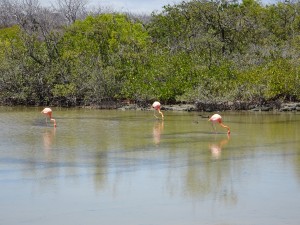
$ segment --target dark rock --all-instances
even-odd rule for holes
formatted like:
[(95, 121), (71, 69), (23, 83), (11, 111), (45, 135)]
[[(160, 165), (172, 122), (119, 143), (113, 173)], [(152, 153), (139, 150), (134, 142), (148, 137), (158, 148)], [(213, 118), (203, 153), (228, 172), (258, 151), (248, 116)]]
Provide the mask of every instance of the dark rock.
[(261, 107), (261, 111), (269, 111), (273, 108), (266, 106), (265, 107)]

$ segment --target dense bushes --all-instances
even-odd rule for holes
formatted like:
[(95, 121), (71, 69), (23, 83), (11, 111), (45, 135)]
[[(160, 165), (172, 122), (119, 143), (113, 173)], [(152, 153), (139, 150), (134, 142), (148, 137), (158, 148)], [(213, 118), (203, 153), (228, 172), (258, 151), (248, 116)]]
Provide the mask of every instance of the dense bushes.
[[(76, 106), (76, 105), (100, 105), (108, 101), (118, 101), (126, 99), (137, 102), (146, 102), (156, 99), (168, 103), (179, 101), (197, 102), (210, 102), (241, 101), (258, 102), (270, 100), (300, 100), (299, 60), (300, 28), (300, 3), (287, 2), (269, 6), (264, 6), (253, 0), (245, 0), (241, 3), (194, 0), (171, 6), (165, 6), (163, 12), (151, 14), (149, 22), (143, 22), (136, 17), (124, 14), (110, 13), (88, 16), (71, 24), (64, 24), (55, 20), (46, 22), (40, 13), (23, 16), (23, 23), (16, 22), (16, 25), (0, 29), (0, 103), (5, 104)], [(52, 11), (42, 11), (50, 15)]]

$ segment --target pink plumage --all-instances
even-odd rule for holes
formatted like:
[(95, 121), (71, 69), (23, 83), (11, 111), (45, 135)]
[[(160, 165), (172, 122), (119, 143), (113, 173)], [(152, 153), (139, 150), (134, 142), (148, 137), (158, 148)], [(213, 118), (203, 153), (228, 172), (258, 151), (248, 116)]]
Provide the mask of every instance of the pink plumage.
[(209, 121), (214, 122), (222, 123), (222, 118), (219, 114), (216, 114), (212, 115), (209, 119)]
[(52, 110), (49, 108), (44, 108), (42, 111), (42, 113), (47, 114), (52, 113)]
[(161, 105), (158, 101), (155, 101), (152, 105), (153, 108), (157, 110), (160, 109)]
[(162, 121), (164, 118), (164, 116), (160, 109), (161, 108), (161, 104), (157, 101), (155, 101), (152, 105), (152, 106), (155, 110), (154, 111), (154, 115), (157, 119), (158, 118), (155, 113), (156, 111), (160, 112), (158, 113), (161, 114)]

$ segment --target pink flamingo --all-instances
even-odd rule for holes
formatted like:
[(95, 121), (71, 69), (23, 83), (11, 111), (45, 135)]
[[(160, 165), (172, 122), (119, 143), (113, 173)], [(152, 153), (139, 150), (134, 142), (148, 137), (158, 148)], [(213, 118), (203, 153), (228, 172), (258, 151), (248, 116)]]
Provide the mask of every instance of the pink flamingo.
[(212, 125), (216, 133), (216, 128), (214, 124), (217, 123), (219, 123), (220, 127), (221, 125), (222, 127), (227, 129), (227, 133), (230, 134), (230, 128), (222, 123), (222, 118), (219, 114), (215, 114), (211, 116), (208, 121), (211, 121), (212, 123)]
[[(161, 104), (157, 101), (155, 101), (152, 105), (153, 108), (159, 112), (159, 115), (160, 113), (163, 120), (164, 118), (164, 116), (160, 109), (161, 108)], [(158, 117), (157, 118), (156, 114), (155, 112), (157, 111), (154, 111), (154, 115), (157, 119)]]
[(51, 108), (45, 108), (40, 112), (46, 116), (46, 124), (47, 122), (47, 117), (49, 117), (51, 121), (55, 122), (54, 123), (54, 127), (56, 127), (56, 121), (53, 117), (52, 119), (52, 112)]

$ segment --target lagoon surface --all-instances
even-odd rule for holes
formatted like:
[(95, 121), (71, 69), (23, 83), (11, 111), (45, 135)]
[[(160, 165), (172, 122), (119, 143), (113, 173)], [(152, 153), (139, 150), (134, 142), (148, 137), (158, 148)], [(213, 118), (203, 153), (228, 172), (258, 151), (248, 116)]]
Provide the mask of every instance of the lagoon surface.
[(218, 126), (215, 134), (206, 117), (212, 114), (197, 112), (176, 112), (164, 111), (165, 121), (155, 119), (152, 111), (97, 110), (53, 108), (53, 116), (57, 122), (57, 128), (45, 123), (45, 118), (40, 112), (43, 108), (0, 107), (0, 224), (7, 225), (159, 225), (299, 225), (300, 219), (300, 113), (260, 112), (222, 112), (224, 123), (231, 127), (231, 135), (227, 136), (226, 130)]

